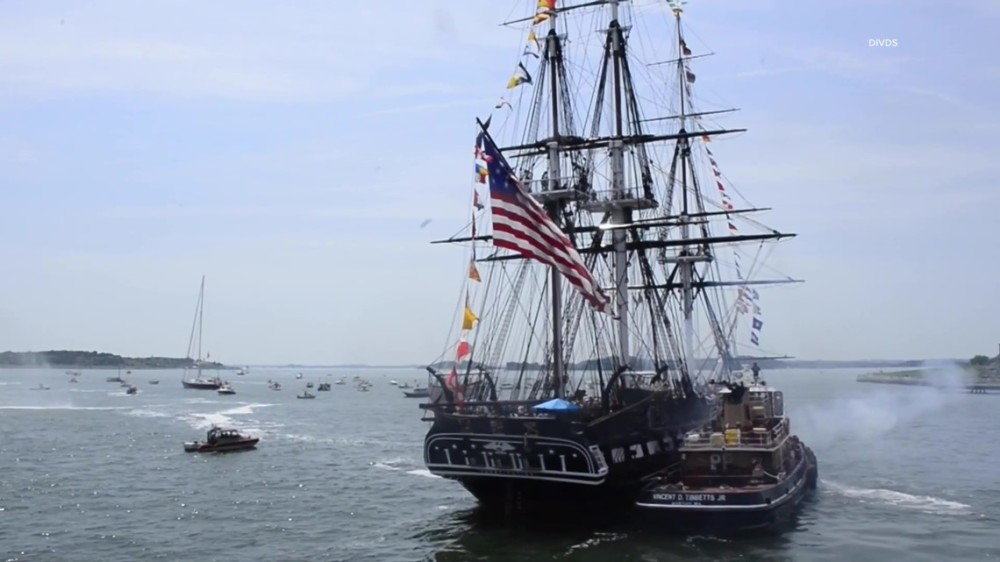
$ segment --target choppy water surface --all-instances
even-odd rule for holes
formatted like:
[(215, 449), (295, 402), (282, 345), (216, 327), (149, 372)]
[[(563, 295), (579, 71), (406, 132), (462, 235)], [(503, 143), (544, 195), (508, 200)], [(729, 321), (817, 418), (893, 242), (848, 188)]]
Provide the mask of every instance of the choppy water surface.
[[(854, 370), (771, 372), (768, 381), (784, 389), (794, 429), (819, 455), (821, 483), (815, 500), (805, 507), (796, 529), (782, 536), (733, 539), (666, 537), (652, 530), (609, 525), (560, 528), (481, 521), (472, 499), (457, 484), (430, 476), (421, 463), (421, 441), (427, 425), (419, 421), (418, 400), (406, 399), (388, 380), (415, 380), (420, 371), (356, 371), (304, 370), (305, 378), (297, 382), (292, 371), (256, 370), (241, 378), (230, 374), (238, 395), (181, 389), (179, 371), (134, 372), (140, 394), (127, 396), (118, 385), (104, 381), (109, 372), (85, 371), (76, 385), (60, 370), (4, 370), (0, 372), (0, 555), (12, 561), (259, 560), (836, 560), (979, 560), (1000, 558), (1000, 461), (990, 438), (1000, 419), (1000, 395), (977, 395), (928, 389), (857, 384)], [(213, 423), (244, 428), (263, 437), (259, 450), (229, 455), (184, 454), (182, 441), (201, 438)], [(332, 382), (343, 375), (349, 382), (308, 401), (294, 398), (307, 380)], [(357, 373), (375, 383), (370, 392), (357, 392), (349, 380)], [(269, 391), (266, 380), (281, 380), (284, 391)], [(40, 383), (51, 386), (49, 391), (29, 390)]]

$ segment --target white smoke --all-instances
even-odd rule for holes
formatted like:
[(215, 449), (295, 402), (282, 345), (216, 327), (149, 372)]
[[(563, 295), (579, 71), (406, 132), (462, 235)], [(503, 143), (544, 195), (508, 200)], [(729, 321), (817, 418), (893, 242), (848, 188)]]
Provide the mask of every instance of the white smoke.
[(927, 362), (920, 369), (927, 386), (886, 384), (859, 384), (855, 395), (808, 406), (792, 415), (795, 432), (811, 445), (821, 446), (843, 439), (865, 439), (881, 435), (922, 416), (956, 405), (968, 397), (963, 385), (970, 383), (970, 374), (953, 362)]

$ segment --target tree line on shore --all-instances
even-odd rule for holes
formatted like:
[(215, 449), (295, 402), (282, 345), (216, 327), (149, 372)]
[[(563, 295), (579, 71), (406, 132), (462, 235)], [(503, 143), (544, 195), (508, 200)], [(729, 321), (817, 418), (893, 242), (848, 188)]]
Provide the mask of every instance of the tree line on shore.
[[(133, 357), (126, 357), (110, 353), (93, 351), (51, 350), (38, 352), (0, 352), (0, 367), (49, 367), (72, 368), (119, 368), (140, 369), (144, 368), (161, 369), (172, 369), (194, 367), (196, 363), (195, 359), (187, 358), (155, 357), (155, 356), (141, 358)], [(218, 362), (201, 361), (202, 368), (221, 368), (225, 366)]]

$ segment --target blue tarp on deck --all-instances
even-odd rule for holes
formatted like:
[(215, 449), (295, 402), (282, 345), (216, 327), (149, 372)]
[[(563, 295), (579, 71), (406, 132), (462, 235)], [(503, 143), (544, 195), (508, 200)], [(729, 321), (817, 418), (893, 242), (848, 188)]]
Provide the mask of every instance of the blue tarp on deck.
[(558, 398), (553, 399), (533, 406), (533, 410), (543, 411), (564, 412), (579, 411), (580, 407), (574, 403)]

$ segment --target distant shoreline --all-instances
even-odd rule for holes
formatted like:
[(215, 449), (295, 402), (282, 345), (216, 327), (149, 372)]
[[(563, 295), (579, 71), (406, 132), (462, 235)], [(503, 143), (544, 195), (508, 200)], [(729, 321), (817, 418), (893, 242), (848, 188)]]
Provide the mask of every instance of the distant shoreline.
[[(68, 350), (51, 350), (36, 352), (17, 352), (7, 351), (0, 353), (0, 368), (11, 368), (30, 369), (34, 368), (53, 369), (94, 369), (111, 370), (124, 369), (128, 370), (175, 369), (194, 368), (198, 366), (198, 362), (192, 358), (153, 357), (126, 357), (105, 352)], [(200, 366), (204, 369), (229, 369), (223, 363), (201, 361)]]
[[(64, 350), (52, 350), (37, 352), (16, 352), (8, 351), (0, 353), (0, 369), (55, 369), (78, 370), (86, 369), (103, 370), (127, 369), (132, 370), (155, 370), (196, 368), (195, 360), (187, 358), (155, 357), (127, 357), (105, 352)], [(950, 359), (916, 359), (898, 360), (894, 359), (816, 360), (785, 358), (766, 358), (738, 357), (739, 361), (746, 364), (756, 361), (763, 370), (794, 369), (919, 369), (930, 363), (948, 363), (967, 364), (966, 360)], [(402, 369), (424, 370), (427, 364), (398, 364), (394, 365), (344, 364), (312, 365), (291, 363), (287, 364), (248, 364), (250, 368), (273, 369)], [(216, 362), (202, 362), (202, 368), (210, 370), (235, 370), (245, 363), (233, 362), (232, 366)], [(500, 368), (538, 370), (541, 365), (510, 362)], [(596, 360), (566, 366), (570, 370), (592, 368)], [(452, 363), (436, 362), (430, 367), (451, 369)]]

